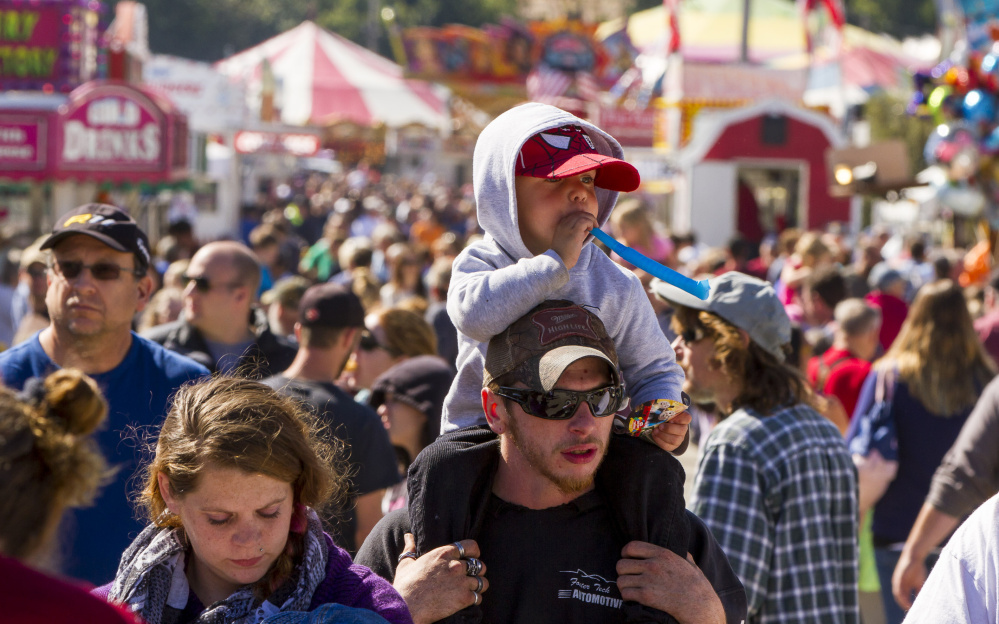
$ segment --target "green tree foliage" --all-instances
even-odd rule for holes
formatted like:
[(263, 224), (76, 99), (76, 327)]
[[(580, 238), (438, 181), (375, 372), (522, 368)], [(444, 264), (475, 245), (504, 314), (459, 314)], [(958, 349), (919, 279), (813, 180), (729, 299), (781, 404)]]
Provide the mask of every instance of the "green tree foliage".
[(309, 4), (307, 0), (283, 0), (276, 2), (265, 0), (143, 0), (148, 12), (150, 48), (155, 52), (206, 61), (216, 61), (231, 53), (250, 47), (297, 24), (305, 18)]
[(864, 106), (864, 118), (869, 122), (872, 142), (893, 139), (902, 139), (906, 144), (909, 160), (910, 171), (914, 174), (927, 166), (923, 156), (923, 148), (935, 125), (928, 119), (918, 118), (907, 114), (906, 109), (908, 99), (883, 92), (872, 95)]
[[(376, 1), (378, 7), (391, 7), (395, 11), (399, 26), (440, 26), (453, 23), (475, 26), (498, 22), (502, 16), (516, 14), (516, 0), (143, 0), (148, 10), (150, 47), (155, 52), (206, 61), (216, 61), (229, 54), (248, 48), (297, 25), (307, 19), (312, 19), (325, 28), (363, 45), (367, 42), (370, 1)], [(379, 21), (377, 25), (379, 51), (387, 57), (390, 53), (384, 28)]]
[(936, 32), (937, 14), (934, 0), (845, 0), (847, 21), (868, 30), (886, 33), (898, 38)]
[[(848, 22), (874, 32), (883, 32), (899, 38), (935, 32), (937, 17), (934, 0), (845, 0), (845, 8)], [(661, 0), (635, 0), (635, 11), (662, 5)], [(681, 8), (689, 0), (681, 0)]]

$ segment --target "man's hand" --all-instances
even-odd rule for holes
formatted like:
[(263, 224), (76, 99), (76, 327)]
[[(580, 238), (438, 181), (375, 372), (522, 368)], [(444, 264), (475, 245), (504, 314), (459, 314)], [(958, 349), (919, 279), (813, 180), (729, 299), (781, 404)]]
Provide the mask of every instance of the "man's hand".
[(568, 215), (561, 220), (556, 227), (552, 240), (551, 249), (559, 255), (567, 269), (572, 269), (578, 261), (584, 241), (589, 234), (590, 229), (599, 225), (593, 215), (583, 211), (578, 211)]
[[(415, 624), (428, 624), (440, 620), (476, 603), (477, 577), (468, 576), (466, 562), (458, 558), (458, 549), (453, 545), (447, 545), (435, 549), (416, 559), (404, 558), (399, 562), (393, 585), (406, 602)], [(479, 548), (474, 540), (461, 540), (466, 557), (480, 557)], [(416, 551), (415, 538), (408, 532), (405, 536), (405, 552)], [(478, 576), (483, 580), (480, 594), (488, 589), (488, 582), (485, 578), (485, 565)]]
[(912, 605), (912, 595), (920, 591), (927, 578), (927, 570), (924, 557), (914, 557), (907, 551), (903, 549), (898, 563), (892, 576), (892, 592), (896, 601), (903, 609), (908, 610)]
[(622, 598), (669, 613), (682, 624), (725, 624), (725, 614), (721, 602), (708, 581), (689, 555), (686, 560), (667, 549), (646, 542), (632, 541), (627, 544), (622, 551), (623, 558), (617, 564), (618, 577), (617, 582)]
[(692, 415), (687, 411), (677, 414), (667, 422), (657, 425), (652, 431), (649, 439), (666, 452), (672, 452), (681, 445), (687, 433), (689, 424), (692, 420)]

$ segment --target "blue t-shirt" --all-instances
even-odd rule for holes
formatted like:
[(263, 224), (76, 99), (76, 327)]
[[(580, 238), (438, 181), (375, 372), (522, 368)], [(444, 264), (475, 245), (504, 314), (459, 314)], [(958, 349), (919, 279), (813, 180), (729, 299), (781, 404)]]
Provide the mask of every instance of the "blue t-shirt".
[[(132, 332), (132, 346), (122, 362), (111, 371), (91, 376), (101, 388), (109, 407), (107, 423), (96, 433), (97, 444), (111, 466), (118, 470), (112, 481), (102, 489), (93, 506), (68, 513), (65, 518), (61, 539), (65, 546), (63, 570), (67, 575), (101, 585), (114, 577), (122, 553), (146, 524), (136, 521), (133, 508), (128, 501), (130, 495), (141, 487), (142, 476), (136, 476), (135, 471), (144, 455), (144, 441), (152, 442), (167, 411), (169, 398), (184, 382), (210, 375), (206, 368), (190, 359), (173, 352)], [(30, 377), (43, 377), (59, 368), (44, 351), (37, 334), (25, 342), (0, 354), (0, 380), (9, 387), (19, 391)]]

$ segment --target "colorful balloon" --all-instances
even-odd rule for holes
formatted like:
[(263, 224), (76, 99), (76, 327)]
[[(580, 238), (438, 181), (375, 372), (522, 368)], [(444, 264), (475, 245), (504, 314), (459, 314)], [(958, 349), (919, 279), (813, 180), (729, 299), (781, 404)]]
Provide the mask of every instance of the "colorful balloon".
[(970, 122), (978, 124), (990, 123), (994, 119), (996, 110), (994, 97), (983, 90), (975, 89), (970, 91), (965, 95), (962, 107), (963, 117)]
[(995, 127), (985, 138), (982, 142), (982, 146), (985, 152), (992, 154), (999, 153), (999, 127)]
[(949, 95), (953, 92), (953, 88), (948, 85), (940, 85), (933, 89), (927, 99), (927, 106), (936, 123), (942, 124), (944, 121), (942, 110), (944, 102)]
[(977, 136), (972, 128), (961, 122), (938, 125), (930, 135), (924, 147), (924, 157), (928, 164), (944, 164), (949, 165), (956, 156), (963, 151), (975, 147), (978, 142)]
[(999, 56), (995, 52), (991, 52), (984, 56), (981, 63), (980, 68), (983, 73), (996, 73), (999, 69)]
[(933, 79), (937, 80), (941, 80), (949, 69), (953, 66), (953, 62), (949, 60), (944, 60), (932, 69), (930, 73)]

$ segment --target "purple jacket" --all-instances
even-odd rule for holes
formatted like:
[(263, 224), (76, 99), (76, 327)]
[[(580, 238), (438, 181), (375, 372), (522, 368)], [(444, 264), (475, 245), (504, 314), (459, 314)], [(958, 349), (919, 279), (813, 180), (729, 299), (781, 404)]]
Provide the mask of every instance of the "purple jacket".
[[(390, 583), (372, 572), (369, 568), (353, 563), (349, 553), (335, 545), (329, 535), (325, 535), (329, 553), (326, 578), (316, 588), (309, 610), (313, 611), (323, 604), (334, 603), (346, 606), (374, 611), (393, 624), (413, 624), (407, 605)], [(91, 594), (107, 601), (113, 581), (91, 590)]]

